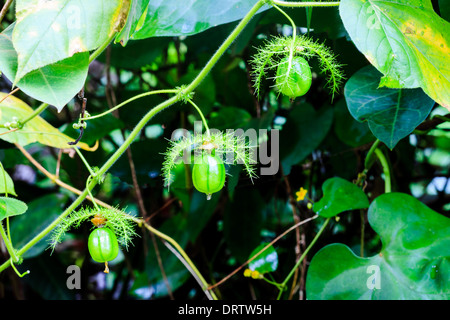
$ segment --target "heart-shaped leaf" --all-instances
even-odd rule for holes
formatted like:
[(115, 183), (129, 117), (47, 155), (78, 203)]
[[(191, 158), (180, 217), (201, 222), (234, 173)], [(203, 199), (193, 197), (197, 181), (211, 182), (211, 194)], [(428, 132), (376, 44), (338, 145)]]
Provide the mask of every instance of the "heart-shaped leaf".
[(4, 197), (0, 197), (0, 221), (7, 217), (14, 216), (22, 214), (26, 212), (28, 208), (26, 204), (23, 202), (14, 198)]
[(306, 284), (307, 298), (311, 300), (320, 299), (371, 299), (376, 300), (419, 299), (423, 300), (434, 299), (450, 300), (450, 231), (450, 219), (435, 212), (410, 195), (399, 193), (387, 193), (376, 198), (370, 206), (368, 214), (369, 223), (381, 238), (382, 248), (380, 253), (370, 258), (359, 258), (346, 246), (342, 244), (332, 244), (321, 249), (313, 258), (308, 270)]
[(420, 89), (400, 89), (378, 88), (381, 74), (377, 70), (371, 66), (366, 66), (358, 71), (347, 81), (344, 91), (345, 97), (349, 111), (354, 118), (361, 122), (367, 121), (374, 136), (383, 142), (392, 150), (399, 140), (410, 134), (421, 122), (425, 120), (435, 103)]
[[(71, 57), (37, 69), (30, 72), (20, 79), (16, 85), (22, 91), (35, 99), (49, 104), (55, 106), (60, 111), (80, 90), (83, 86), (87, 76), (89, 64), (89, 52), (85, 52), (76, 54)], [(14, 24), (12, 24), (0, 34), (0, 69), (12, 82), (16, 75), (18, 58), (11, 39)]]
[(430, 97), (443, 106), (450, 110), (450, 66), (447, 61), (450, 51), (450, 24), (434, 12), (431, 0), (342, 0), (339, 9), (345, 27), (356, 46), (376, 68), (384, 74), (381, 85), (393, 88), (414, 88), (421, 87)]
[[(73, 148), (67, 143), (75, 140), (61, 132), (39, 116), (36, 116), (25, 124), (22, 129), (10, 132), (0, 135), (0, 138), (11, 143), (17, 143), (22, 146), (24, 146), (34, 142), (38, 142), (42, 144), (57, 148)], [(0, 103), (0, 123), (4, 124), (5, 123), (14, 121), (14, 117), (21, 119), (25, 119), (33, 113), (33, 109), (21, 100), (13, 96), (10, 96)], [(85, 143), (81, 142), (76, 145), (85, 150), (93, 150)], [(5, 132), (10, 131), (8, 128), (0, 128), (0, 134)], [(0, 92), (0, 100), (6, 96), (6, 94)]]
[[(250, 270), (259, 272), (261, 274), (272, 272), (277, 270), (278, 264), (278, 255), (275, 249), (271, 246), (270, 246), (253, 260), (248, 265)], [(256, 248), (251, 252), (249, 259), (258, 253), (265, 247), (269, 244), (267, 243), (262, 243)]]
[(19, 80), (29, 72), (68, 58), (77, 53), (93, 50), (101, 45), (116, 31), (117, 25), (123, 14), (121, 11), (123, 2), (119, 0), (99, 0), (95, 1), (87, 0), (72, 1), (68, 0), (56, 0), (43, 2), (39, 0), (16, 0), (16, 24), (13, 31), (12, 40), (18, 56), (18, 65), (14, 83), (17, 84)]
[(323, 193), (323, 197), (318, 202), (314, 203), (313, 210), (315, 212), (321, 216), (326, 218), (335, 216), (345, 211), (368, 208), (369, 206), (369, 202), (365, 193), (358, 187), (354, 184), (348, 181), (338, 177), (334, 177), (325, 181), (322, 187)]

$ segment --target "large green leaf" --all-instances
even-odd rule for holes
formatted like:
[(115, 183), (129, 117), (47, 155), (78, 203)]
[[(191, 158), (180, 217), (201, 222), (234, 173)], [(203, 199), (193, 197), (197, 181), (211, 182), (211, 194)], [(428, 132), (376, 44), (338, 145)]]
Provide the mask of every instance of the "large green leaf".
[(16, 5), (16, 24), (13, 31), (12, 40), (18, 55), (18, 63), (17, 72), (14, 83), (18, 83), (21, 78), (31, 71), (70, 57), (79, 52), (87, 52), (100, 46), (115, 32), (122, 15), (122, 4), (127, 1), (113, 0), (100, 0), (96, 1), (84, 0), (75, 1), (65, 0), (42, 1), (38, 0), (17, 0)]
[(434, 101), (425, 94), (420, 88), (416, 89), (399, 89), (379, 88), (378, 85), (381, 74), (370, 65), (361, 69), (352, 76), (347, 82), (345, 86), (344, 93), (348, 108), (352, 116), (357, 120), (361, 122), (367, 121), (370, 129), (375, 136), (390, 148), (394, 148), (398, 141), (411, 133), (428, 115), (434, 105)]
[(153, 0), (149, 2), (144, 22), (141, 27), (137, 29), (132, 38), (135, 39), (140, 39), (159, 36), (172, 36), (191, 35), (219, 25), (237, 20), (243, 18), (248, 11), (253, 7), (256, 1), (233, 0), (221, 1), (199, 0), (187, 0), (180, 6), (178, 0)]
[(450, 232), (450, 219), (435, 212), (413, 197), (403, 193), (387, 193), (376, 198), (369, 208), (368, 217), (370, 224), (380, 237), (382, 242), (382, 248), (380, 253), (370, 258), (359, 258), (346, 246), (342, 244), (334, 244), (324, 247), (313, 257), (308, 271), (306, 283), (307, 298), (311, 300), (320, 299), (371, 299), (375, 300), (402, 299), (439, 299), (448, 300), (450, 296)]
[(280, 154), (281, 162), (285, 175), (289, 174), (292, 166), (298, 164), (314, 151), (320, 144), (327, 134), (331, 126), (333, 119), (333, 109), (325, 107), (317, 111), (309, 104), (296, 105), (287, 118), (287, 121), (280, 134)]
[(237, 129), (245, 127), (252, 118), (250, 113), (243, 109), (235, 107), (223, 107), (218, 110), (210, 113), (210, 118), (208, 122), (210, 129), (224, 130), (229, 129)]
[[(25, 124), (22, 129), (4, 134), (0, 135), (0, 139), (13, 143), (17, 143), (22, 146), (24, 146), (34, 142), (38, 142), (42, 144), (57, 148), (69, 148), (73, 147), (67, 144), (74, 140), (59, 131), (45, 120), (39, 116), (36, 116)], [(33, 113), (33, 109), (21, 100), (13, 96), (8, 96), (0, 105), (0, 123), (12, 122), (14, 118), (25, 119)], [(85, 143), (80, 142), (76, 145), (86, 150), (93, 150)], [(7, 128), (0, 128), (0, 134), (10, 130)], [(6, 96), (6, 94), (0, 92), (0, 100)]]
[(260, 243), (260, 236), (262, 225), (262, 211), (264, 207), (264, 200), (260, 194), (255, 190), (244, 188), (246, 189), (236, 189), (233, 197), (233, 201), (228, 203), (225, 210), (223, 222), (223, 226), (224, 238), (231, 253), (238, 261), (243, 263), (248, 259), (249, 255)]
[(322, 186), (323, 192), (323, 197), (313, 205), (313, 211), (323, 217), (333, 217), (345, 211), (360, 209), (364, 209), (369, 207), (369, 202), (365, 193), (358, 187), (354, 184), (348, 181), (338, 177), (334, 177), (325, 181)]
[[(22, 91), (31, 97), (54, 106), (60, 111), (76, 94), (83, 86), (87, 76), (89, 64), (89, 54), (86, 52), (75, 54), (71, 57), (37, 69), (23, 76), (16, 85)], [(0, 34), (0, 70), (12, 81), (16, 76), (18, 61), (17, 54), (14, 48), (11, 38), (14, 24), (12, 24)]]
[(450, 110), (450, 66), (447, 61), (450, 51), (450, 24), (435, 13), (430, 0), (342, 0), (340, 6), (340, 14), (345, 27), (356, 46), (376, 68), (385, 75), (381, 81), (381, 85), (393, 88), (414, 88), (421, 87), (430, 97), (443, 106)]

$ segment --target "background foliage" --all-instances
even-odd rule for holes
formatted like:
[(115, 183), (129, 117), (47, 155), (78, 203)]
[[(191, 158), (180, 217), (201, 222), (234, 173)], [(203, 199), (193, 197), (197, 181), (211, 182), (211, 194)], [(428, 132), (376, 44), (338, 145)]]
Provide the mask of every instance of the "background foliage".
[[(191, 130), (200, 117), (190, 105), (179, 103), (153, 117), (123, 156), (116, 161), (95, 193), (96, 198), (149, 221), (153, 227), (172, 237), (182, 246), (211, 285), (221, 280), (276, 237), (297, 222), (319, 214), (318, 218), (285, 235), (249, 267), (280, 284), (323, 225), (326, 229), (309, 252), (282, 297), (297, 299), (446, 299), (450, 297), (449, 276), (449, 191), (450, 139), (448, 121), (449, 83), (448, 56), (450, 11), (447, 1), (378, 1), (346, 0), (338, 7), (283, 9), (293, 18), (300, 34), (306, 34), (330, 47), (342, 62), (347, 81), (333, 100), (325, 87), (326, 79), (315, 59), (310, 62), (313, 73), (312, 89), (304, 96), (293, 101), (276, 93), (270, 79), (264, 82), (257, 100), (252, 83), (250, 59), (268, 37), (292, 34), (288, 20), (276, 10), (264, 5), (197, 88), (193, 99), (207, 117), (210, 128), (223, 129), (280, 129), (280, 170), (274, 176), (261, 176), (252, 183), (238, 166), (229, 168), (226, 187), (207, 202), (205, 195), (194, 190), (184, 166), (179, 166), (171, 189), (165, 188), (160, 173), (167, 141), (178, 127)], [(0, 106), (0, 123), (27, 116), (43, 102), (52, 105), (28, 123), (27, 130), (3, 134), (8, 128), (0, 128), (0, 160), (9, 178), (0, 180), (0, 192), (15, 195), (29, 207), (25, 214), (9, 215), (13, 247), (20, 248), (53, 221), (76, 197), (66, 185), (83, 191), (89, 173), (80, 158), (66, 147), (66, 142), (77, 138), (80, 132), (72, 128), (80, 113), (80, 100), (75, 96), (84, 83), (88, 113), (99, 114), (138, 94), (159, 89), (170, 89), (191, 82), (253, 4), (251, 1), (182, 1), (130, 1), (122, 9), (118, 1), (89, 1), (89, 10), (82, 13), (80, 22), (90, 33), (69, 33), (61, 37), (57, 27), (40, 25), (35, 21), (51, 21), (52, 8), (38, 7), (38, 1), (16, 1), (17, 14), (12, 6), (1, 23), (0, 46), (0, 91), (9, 93), (14, 82), (21, 90), (13, 95), (21, 101), (9, 105), (6, 99)], [(47, 236), (23, 255), (24, 261), (16, 268), (32, 272), (20, 279), (10, 267), (0, 274), (0, 297), (11, 299), (205, 299), (205, 295), (185, 266), (156, 236), (137, 226), (139, 237), (110, 264), (111, 274), (104, 275), (102, 266), (92, 261), (87, 250), (88, 224), (71, 231), (51, 255)], [(143, 97), (108, 115), (88, 122), (80, 146), (89, 165), (100, 168), (148, 111), (170, 96), (163, 94)], [(279, 289), (268, 282), (244, 276), (243, 269), (218, 287), (216, 293), (222, 299), (274, 299)], [(390, 168), (393, 193), (385, 194), (385, 169), (375, 160), (366, 172), (364, 191), (357, 187), (358, 174), (364, 172), (367, 152), (377, 138)], [(367, 265), (380, 265), (382, 291), (371, 291), (366, 288)], [(81, 267), (81, 290), (69, 290), (66, 285), (68, 264)], [(47, 27), (51, 31), (39, 33), (37, 49), (26, 56), (17, 53), (31, 45), (28, 30), (43, 30)], [(116, 40), (91, 62), (88, 54), (110, 38)], [(33, 164), (15, 144), (26, 146), (26, 150), (58, 183)], [(59, 24), (71, 21), (71, 6), (60, 9)], [(304, 201), (295, 196), (301, 186), (309, 191)], [(348, 289), (347, 283), (360, 276), (360, 285)], [(10, 258), (5, 247), (1, 247), (1, 263)], [(0, 199), (0, 208), (6, 208), (9, 200)], [(404, 70), (405, 58), (412, 68)], [(357, 22), (355, 11), (364, 14)], [(118, 20), (122, 31), (115, 35)], [(93, 13), (104, 12), (101, 19)]]

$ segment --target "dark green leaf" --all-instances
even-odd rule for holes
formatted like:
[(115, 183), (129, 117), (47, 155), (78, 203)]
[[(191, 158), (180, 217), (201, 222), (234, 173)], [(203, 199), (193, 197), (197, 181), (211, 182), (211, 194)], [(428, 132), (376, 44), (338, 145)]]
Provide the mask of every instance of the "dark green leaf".
[(217, 112), (213, 112), (210, 114), (210, 118), (208, 122), (208, 126), (212, 129), (212, 128), (220, 130), (244, 128), (252, 118), (250, 114), (247, 111), (240, 108), (232, 107), (221, 107)]
[(448, 4), (447, 0), (438, 0), (440, 13), (443, 18), (448, 21), (450, 21), (450, 7)]
[(224, 236), (228, 246), (233, 256), (240, 262), (245, 262), (248, 258), (249, 253), (260, 243), (260, 235), (262, 220), (262, 216), (261, 212), (264, 204), (264, 201), (257, 190), (240, 189), (235, 191), (233, 202), (229, 202), (226, 208), (224, 216)]
[[(150, 182), (159, 176), (164, 158), (162, 154), (165, 150), (167, 146), (166, 142), (160, 139), (149, 139), (147, 140), (137, 141), (131, 145), (131, 151), (135, 168), (137, 179), (141, 184)], [(127, 155), (119, 158), (109, 172), (122, 180), (132, 185), (133, 183), (131, 176), (129, 161)], [(151, 150), (151, 156), (149, 156), (149, 150)]]
[(134, 273), (138, 273), (136, 277), (130, 290), (130, 294), (135, 297), (139, 299), (143, 299), (147, 300), (151, 298), (155, 299), (158, 298), (163, 298), (169, 296), (166, 280), (167, 280), (169, 287), (172, 291), (178, 288), (189, 278), (190, 274), (186, 268), (179, 268), (174, 271), (165, 269), (167, 278), (165, 280), (161, 277), (154, 281), (148, 277), (148, 273), (144, 272), (140, 273), (136, 272)]
[(325, 107), (321, 108), (319, 111), (315, 111), (311, 105), (307, 104), (296, 105), (287, 118), (287, 121), (280, 134), (280, 154), (281, 162), (285, 175), (289, 174), (292, 166), (298, 164), (314, 151), (320, 144), (327, 134), (331, 126), (333, 117), (333, 109)]
[(227, 182), (226, 180), (227, 189), (230, 199), (233, 199), (234, 194), (237, 184), (238, 184), (242, 166), (238, 165), (231, 165), (227, 170)]
[(68, 265), (60, 261), (56, 255), (41, 255), (41, 256), (25, 260), (22, 265), (16, 266), (20, 271), (25, 270), (30, 270), (31, 273), (22, 279), (26, 284), (30, 288), (43, 299), (48, 300), (76, 300), (76, 292), (80, 290), (73, 290), (69, 289), (66, 283), (69, 277), (74, 274), (67, 271)]
[(318, 252), (312, 260), (308, 271), (306, 283), (307, 298), (311, 300), (320, 299), (340, 299), (409, 300), (416, 299), (420, 300), (437, 299), (448, 300), (450, 296), (450, 285), (448, 280), (450, 276), (450, 219), (435, 212), (413, 197), (403, 193), (387, 193), (376, 198), (369, 208), (368, 217), (370, 225), (379, 235), (383, 245), (380, 253), (369, 258), (359, 258), (347, 246), (340, 244), (333, 244), (325, 247)]
[[(276, 271), (278, 266), (278, 255), (275, 249), (271, 246), (249, 263), (249, 269), (253, 271), (257, 271), (261, 274), (264, 274), (270, 272)], [(262, 243), (250, 254), (249, 259), (261, 251), (269, 243)]]
[(393, 149), (399, 140), (410, 134), (421, 122), (425, 120), (434, 105), (434, 101), (430, 98), (420, 89), (397, 89), (379, 88), (378, 86), (381, 74), (371, 66), (366, 66), (353, 75), (348, 81), (345, 86), (344, 93), (348, 108), (352, 116), (357, 120), (361, 122), (367, 121), (370, 129), (374, 135), (391, 149)]
[(357, 147), (374, 141), (375, 139), (369, 128), (367, 123), (363, 122), (363, 123), (357, 121), (353, 118), (349, 112), (346, 104), (345, 99), (340, 99), (336, 104), (334, 110), (334, 131), (339, 140), (352, 147)]
[[(66, 197), (54, 194), (50, 194), (29, 202), (27, 214), (15, 217), (11, 222), (11, 236), (14, 247), (20, 248), (42, 231), (62, 213), (64, 204)], [(30, 258), (41, 254), (49, 246), (49, 242), (50, 235), (47, 235), (23, 255), (24, 258)]]
[(318, 202), (314, 203), (313, 210), (321, 216), (326, 218), (335, 216), (345, 211), (368, 208), (369, 204), (368, 198), (362, 190), (354, 184), (341, 178), (335, 177), (325, 181), (322, 187), (323, 193), (323, 197)]
[[(125, 48), (118, 44), (114, 45), (111, 45), (110, 61), (111, 65), (118, 68), (133, 69), (140, 69), (145, 66), (150, 65), (155, 62), (156, 59), (163, 54), (168, 45), (172, 40), (173, 38), (159, 37), (157, 38), (153, 38), (136, 41), (129, 41)], [(106, 51), (98, 59), (99, 61), (106, 62)]]

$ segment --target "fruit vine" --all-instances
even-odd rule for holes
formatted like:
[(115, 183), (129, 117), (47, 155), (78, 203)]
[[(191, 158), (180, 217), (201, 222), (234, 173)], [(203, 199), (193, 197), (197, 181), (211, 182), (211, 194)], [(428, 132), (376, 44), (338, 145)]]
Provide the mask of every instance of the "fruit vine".
[[(210, 133), (205, 119), (200, 109), (194, 102), (192, 98), (194, 91), (215, 65), (223, 54), (262, 7), (267, 4), (272, 5), (284, 14), (293, 25), (294, 34), (289, 45), (289, 57), (292, 58), (299, 43), (294, 32), (296, 28), (291, 19), (279, 7), (337, 7), (340, 2), (292, 2), (273, 0), (259, 0), (238, 24), (235, 28), (198, 74), (192, 82), (177, 89), (152, 91), (132, 97), (104, 113), (92, 116), (90, 115), (80, 118), (80, 121), (86, 121), (97, 118), (124, 106), (133, 101), (149, 95), (162, 94), (173, 94), (173, 96), (151, 109), (137, 124), (123, 143), (104, 164), (101, 168), (94, 170), (83, 157), (81, 151), (74, 147), (88, 169), (90, 176), (83, 191), (78, 190), (64, 183), (35, 162), (33, 164), (55, 183), (79, 195), (61, 215), (21, 248), (15, 251), (12, 244), (2, 226), (0, 229), (2, 237), (12, 258), (0, 265), (0, 272), (11, 266), (16, 270), (14, 264), (19, 261), (21, 256), (48, 234), (57, 228), (73, 214), (85, 199), (91, 200), (98, 211), (100, 206), (115, 213), (116, 209), (94, 198), (91, 193), (102, 180), (102, 178), (117, 160), (121, 157), (148, 122), (158, 113), (180, 102), (190, 103), (199, 113), (206, 128), (208, 138)], [(170, 250), (175, 249), (178, 256), (197, 280), (209, 299), (217, 299), (216, 295), (185, 252), (177, 242), (169, 236), (152, 227), (149, 223), (140, 218), (130, 217), (133, 222), (144, 227), (152, 233), (165, 240)], [(299, 259), (290, 273), (280, 285), (280, 295), (292, 275), (329, 222), (329, 218), (325, 223), (308, 248)], [(49, 104), (43, 103), (26, 119), (18, 120), (12, 129), (20, 130), (24, 124), (36, 117), (47, 108)], [(115, 35), (115, 33), (95, 51), (91, 55), (89, 61), (92, 62), (111, 42)], [(331, 65), (325, 63), (324, 69), (329, 71), (338, 78), (332, 84), (334, 90), (341, 78), (340, 73)], [(315, 54), (326, 61), (332, 61), (330, 57), (322, 58), (320, 44)], [(302, 39), (300, 44), (309, 45), (312, 49), (315, 45)], [(375, 152), (381, 162), (385, 163), (377, 148)], [(20, 145), (16, 146), (26, 155), (26, 151)], [(251, 177), (251, 169), (247, 169)], [(253, 257), (257, 258), (258, 254)]]

